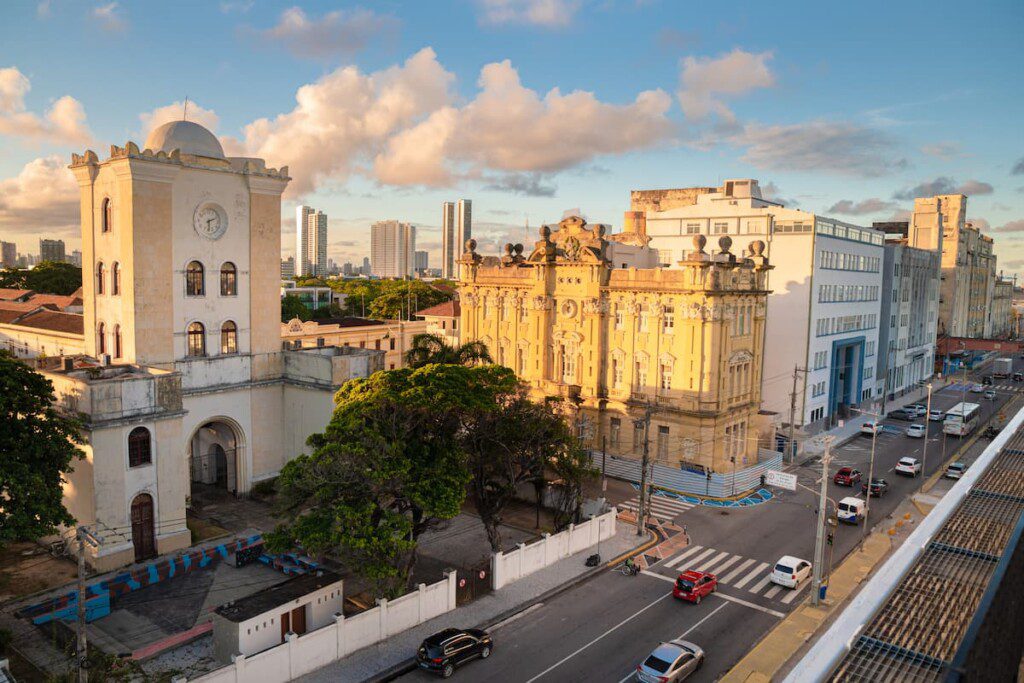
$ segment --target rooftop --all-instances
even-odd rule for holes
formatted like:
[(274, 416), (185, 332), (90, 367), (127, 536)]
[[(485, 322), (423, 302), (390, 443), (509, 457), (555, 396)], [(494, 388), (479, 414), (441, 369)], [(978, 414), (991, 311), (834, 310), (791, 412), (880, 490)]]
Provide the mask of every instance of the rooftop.
[(198, 123), (184, 120), (165, 123), (151, 131), (146, 140), (144, 147), (155, 152), (171, 153), (174, 149), (178, 149), (181, 153), (220, 159), (225, 158), (222, 146), (214, 134)]
[(341, 577), (334, 572), (323, 570), (313, 574), (296, 577), (274, 585), (253, 594), (218, 607), (215, 612), (229, 621), (240, 623), (334, 583), (341, 581)]
[(461, 307), (459, 301), (455, 300), (451, 300), (416, 312), (415, 315), (425, 317), (429, 316), (438, 317), (459, 317), (461, 312)]

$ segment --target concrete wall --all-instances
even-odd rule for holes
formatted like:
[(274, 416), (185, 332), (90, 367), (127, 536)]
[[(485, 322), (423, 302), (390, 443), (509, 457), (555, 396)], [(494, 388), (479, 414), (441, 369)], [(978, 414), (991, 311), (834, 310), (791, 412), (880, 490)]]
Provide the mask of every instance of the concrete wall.
[(83, 336), (70, 333), (64, 333), (16, 325), (0, 324), (0, 347), (9, 351), (19, 358), (34, 358), (42, 355), (49, 356), (85, 354), (85, 342)]
[[(311, 672), (358, 650), (381, 641), (395, 634), (448, 612), (456, 608), (456, 572), (449, 572), (442, 581), (430, 585), (420, 584), (416, 590), (394, 601), (379, 599), (376, 607), (349, 618), (331, 613), (332, 623), (301, 636), (289, 635), (286, 642), (251, 656), (235, 654), (232, 664), (193, 680), (205, 683), (284, 683)], [(270, 630), (280, 638), (279, 622)]]
[(542, 539), (528, 545), (520, 543), (517, 549), (504, 553), (496, 553), (492, 555), (492, 587), (496, 590), (512, 582), (538, 571), (556, 562), (597, 544), (599, 540), (606, 540), (616, 534), (616, 512), (614, 509), (600, 516), (591, 519), (579, 525), (570, 525), (566, 530), (554, 535), (545, 533)]

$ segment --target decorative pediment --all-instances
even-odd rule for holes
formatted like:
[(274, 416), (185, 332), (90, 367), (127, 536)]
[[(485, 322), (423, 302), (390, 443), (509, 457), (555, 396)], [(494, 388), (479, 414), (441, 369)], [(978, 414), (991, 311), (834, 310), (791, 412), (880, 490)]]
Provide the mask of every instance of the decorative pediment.
[(740, 350), (733, 353), (729, 358), (728, 363), (733, 364), (743, 363), (752, 361), (754, 357), (748, 350)]

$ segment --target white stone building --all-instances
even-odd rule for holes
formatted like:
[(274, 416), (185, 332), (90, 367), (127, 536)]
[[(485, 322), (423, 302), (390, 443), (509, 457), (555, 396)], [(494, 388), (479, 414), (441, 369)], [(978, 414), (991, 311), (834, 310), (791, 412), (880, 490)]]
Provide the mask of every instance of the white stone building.
[(774, 267), (769, 277), (764, 357), (762, 407), (789, 419), (794, 369), (798, 369), (795, 424), (811, 432), (855, 414), (850, 410), (875, 397), (875, 374), (882, 279), (883, 233), (789, 207), (762, 198), (756, 179), (727, 180), (721, 188), (633, 191), (631, 208), (644, 211), (652, 247), (658, 250), (660, 264), (673, 269), (691, 252), (695, 235), (705, 235), (713, 245), (722, 234), (744, 243), (756, 239), (766, 242), (766, 255)]

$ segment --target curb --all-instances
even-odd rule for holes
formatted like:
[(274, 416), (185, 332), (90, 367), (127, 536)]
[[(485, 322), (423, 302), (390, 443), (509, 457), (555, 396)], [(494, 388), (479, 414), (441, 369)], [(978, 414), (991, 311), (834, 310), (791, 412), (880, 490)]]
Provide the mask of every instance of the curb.
[[(593, 578), (599, 573), (610, 567), (610, 564), (601, 564), (535, 597), (524, 603), (508, 609), (482, 623), (471, 627), (485, 630), (491, 628), (496, 625), (549, 600)], [(382, 683), (393, 680), (400, 676), (417, 669), (416, 659), (411, 657), (369, 678), (364, 679), (364, 683)], [(656, 533), (648, 529), (648, 534), (652, 538), (640, 546), (626, 553), (621, 557), (627, 556), (633, 553), (639, 553), (654, 545), (657, 541)]]

